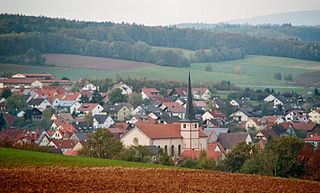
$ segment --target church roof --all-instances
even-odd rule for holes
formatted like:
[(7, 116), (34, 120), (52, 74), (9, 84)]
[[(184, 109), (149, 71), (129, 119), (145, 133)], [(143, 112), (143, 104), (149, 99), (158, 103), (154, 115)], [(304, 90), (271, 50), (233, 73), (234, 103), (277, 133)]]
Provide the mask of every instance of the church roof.
[[(178, 138), (182, 138), (181, 133), (181, 125), (180, 123), (164, 124), (156, 124), (148, 122), (137, 122), (136, 125), (142, 132), (152, 139), (161, 139)], [(207, 137), (207, 135), (201, 130), (199, 130), (199, 137)]]

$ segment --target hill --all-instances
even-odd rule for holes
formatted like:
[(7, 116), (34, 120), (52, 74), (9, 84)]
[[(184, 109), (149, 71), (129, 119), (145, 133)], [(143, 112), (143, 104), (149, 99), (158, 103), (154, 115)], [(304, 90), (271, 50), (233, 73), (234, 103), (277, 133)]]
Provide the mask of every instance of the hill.
[(235, 24), (250, 24), (254, 25), (261, 24), (277, 24), (290, 23), (293, 25), (297, 26), (301, 25), (314, 26), (320, 25), (320, 10), (314, 10), (312, 11), (306, 11), (290, 12), (274, 14), (260, 16), (249, 18), (233, 20), (228, 22), (228, 23)]
[(320, 43), (313, 40), (319, 40), (319, 30), (314, 28), (292, 29), (290, 25), (279, 29), (284, 37), (280, 38), (273, 34), (263, 33), (263, 36), (259, 36), (257, 32), (253, 34), (243, 33), (239, 33), (236, 31), (214, 31), (190, 29), (180, 29), (174, 26), (164, 27), (151, 27), (142, 25), (122, 23), (118, 24), (110, 22), (90, 22), (70, 20), (53, 18), (0, 14), (0, 61), (3, 63), (14, 63), (21, 64), (44, 65), (44, 61), (40, 54), (49, 53), (70, 54), (126, 60), (157, 64), (161, 66), (189, 67), (191, 63), (208, 62), (216, 62), (234, 60), (243, 58), (247, 55), (261, 55), (286, 57), (319, 61), (320, 59)]
[[(111, 165), (101, 163), (112, 163), (110, 160), (92, 159), (80, 157), (69, 157), (36, 152), (31, 152), (19, 150), (6, 149), (0, 148), (0, 182), (1, 192), (102, 192), (186, 192), (288, 192), (317, 192), (320, 188), (320, 183), (316, 182), (290, 179), (285, 179), (252, 175), (195, 170), (188, 170), (144, 168), (137, 168), (136, 165), (125, 165), (125, 163), (112, 165), (135, 167), (135, 168), (109, 167)], [(79, 166), (90, 166), (88, 167), (77, 167)], [(100, 163), (96, 164), (92, 165), (92, 163)]]

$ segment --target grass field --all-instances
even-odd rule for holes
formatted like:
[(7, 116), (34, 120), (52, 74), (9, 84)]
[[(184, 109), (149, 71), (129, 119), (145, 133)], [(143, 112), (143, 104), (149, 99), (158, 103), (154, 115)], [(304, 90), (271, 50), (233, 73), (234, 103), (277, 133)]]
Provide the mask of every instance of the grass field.
[[(211, 63), (199, 63), (191, 64), (192, 78), (192, 82), (207, 82), (205, 81), (218, 82), (224, 80), (228, 80), (240, 87), (263, 88), (273, 88), (279, 90), (308, 90), (308, 87), (313, 86), (311, 82), (319, 82), (320, 78), (316, 72), (320, 72), (320, 62), (316, 62), (310, 61), (279, 57), (261, 56), (249, 56), (241, 60)], [(59, 59), (60, 66), (51, 66), (41, 67), (6, 64), (0, 64), (1, 71), (22, 72), (31, 72), (40, 73), (44, 72), (53, 73), (60, 77), (68, 77), (72, 79), (86, 78), (99, 79), (115, 77), (116, 74), (124, 78), (130, 77), (133, 78), (144, 78), (156, 80), (184, 80), (185, 82), (189, 68), (185, 68), (169, 67), (153, 65), (147, 66), (139, 65), (136, 69), (131, 61), (127, 61), (130, 68), (121, 66), (117, 68), (114, 64), (111, 63), (112, 67), (103, 67), (103, 69), (93, 69), (93, 66), (97, 64), (97, 61), (81, 64), (81, 66), (70, 63), (70, 58), (64, 62), (66, 66), (69, 62), (68, 68), (60, 65), (65, 60), (61, 60), (62, 55), (53, 55)], [(273, 77), (276, 72), (281, 72), (283, 76), (291, 73), (294, 78), (298, 77), (299, 82), (288, 82), (284, 80), (275, 80)], [(301, 78), (305, 74), (314, 76), (312, 80), (309, 84), (304, 84)], [(240, 66), (240, 74), (234, 74), (233, 69)], [(205, 67), (209, 65), (212, 66), (212, 71), (206, 71)], [(74, 58), (81, 57), (83, 60), (83, 56), (71, 56)]]
[(31, 166), (35, 167), (44, 166), (51, 166), (74, 167), (101, 167), (112, 166), (131, 167), (154, 168), (165, 168), (163, 167), (170, 168), (167, 166), (158, 165), (152, 164), (147, 164), (135, 162), (131, 162), (116, 160), (111, 160), (94, 158), (77, 156), (66, 156), (57, 154), (37, 152), (33, 151), (27, 151), (14, 149), (0, 148), (0, 167), (22, 167)]

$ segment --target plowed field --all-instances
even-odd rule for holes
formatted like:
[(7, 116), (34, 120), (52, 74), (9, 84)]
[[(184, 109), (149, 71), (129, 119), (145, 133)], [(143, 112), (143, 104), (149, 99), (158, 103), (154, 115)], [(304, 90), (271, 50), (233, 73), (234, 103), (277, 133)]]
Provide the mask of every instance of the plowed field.
[(41, 167), (37, 168), (0, 168), (0, 192), (94, 192), (145, 192), (149, 193), (154, 192), (160, 193), (173, 192), (305, 192), (320, 192), (320, 183), (316, 182), (298, 180), (274, 178), (249, 175), (202, 171), (159, 169), (115, 168), (108, 167), (104, 168), (69, 168), (47, 167)]

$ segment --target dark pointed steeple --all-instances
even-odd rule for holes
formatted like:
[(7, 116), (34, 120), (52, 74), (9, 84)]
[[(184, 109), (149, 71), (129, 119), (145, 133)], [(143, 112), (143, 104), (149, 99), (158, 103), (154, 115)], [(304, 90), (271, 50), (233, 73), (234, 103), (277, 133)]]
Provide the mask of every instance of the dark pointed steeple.
[(187, 101), (186, 110), (186, 114), (185, 119), (188, 121), (193, 121), (195, 120), (195, 116), (193, 104), (192, 93), (191, 82), (190, 73), (190, 69), (189, 71), (188, 86)]

